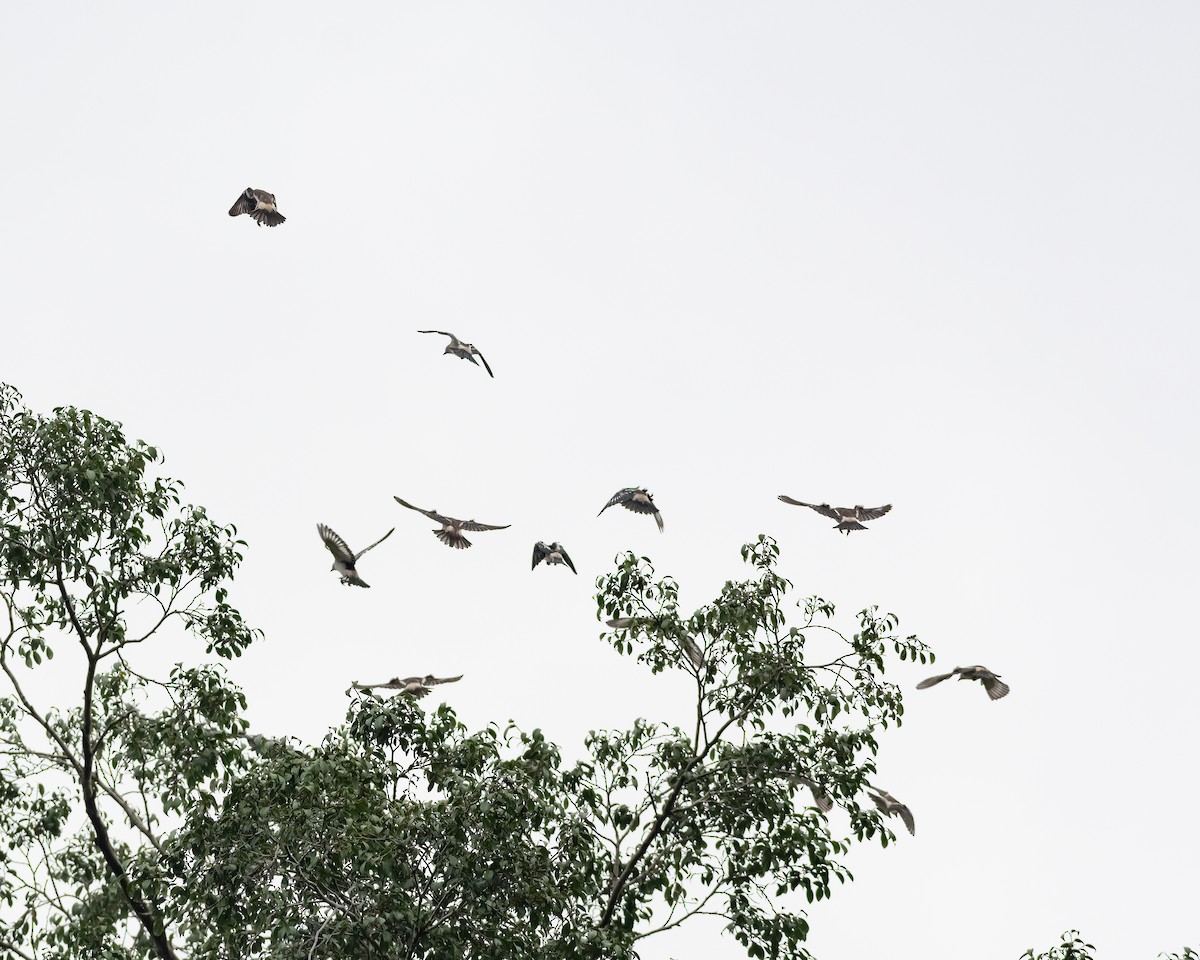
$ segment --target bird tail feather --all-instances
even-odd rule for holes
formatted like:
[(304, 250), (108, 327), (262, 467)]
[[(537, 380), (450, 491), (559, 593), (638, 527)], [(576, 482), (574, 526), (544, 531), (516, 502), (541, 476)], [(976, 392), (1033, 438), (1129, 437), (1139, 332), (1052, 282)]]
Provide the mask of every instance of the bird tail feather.
[(441, 529), (438, 529), (433, 531), (438, 539), (445, 544), (456, 549), (465, 549), (471, 546), (471, 542), (466, 537), (461, 534), (454, 534)]

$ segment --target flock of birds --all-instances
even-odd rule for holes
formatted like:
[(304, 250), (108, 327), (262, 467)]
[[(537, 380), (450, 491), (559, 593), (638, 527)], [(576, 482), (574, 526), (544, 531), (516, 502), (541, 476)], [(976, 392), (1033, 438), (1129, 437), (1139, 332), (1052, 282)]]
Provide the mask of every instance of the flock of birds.
[[(394, 527), (370, 545), (356, 552), (329, 525), (317, 524), (318, 533), (335, 560), (331, 568), (345, 586), (370, 587), (359, 575), (357, 564), (361, 557), (393, 535)], [(780, 494), (778, 499), (790, 505), (805, 507), (836, 521), (835, 530), (847, 535), (854, 531), (868, 529), (863, 522), (878, 520), (891, 511), (891, 503), (878, 507), (834, 507), (827, 503), (813, 504)], [(434, 510), (425, 510), (395, 496), (397, 504), (422, 514), (440, 525), (431, 532), (451, 549), (465, 549), (473, 545), (462, 531), (479, 532), (507, 529), (510, 525), (496, 525), (454, 518)], [(229, 216), (249, 215), (260, 226), (276, 227), (287, 220), (278, 210), (275, 195), (263, 190), (248, 187), (229, 210)], [(991, 701), (1008, 695), (1010, 687), (984, 665), (971, 665), (927, 678), (917, 684), (917, 689), (926, 689), (953, 677), (980, 682)], [(649, 491), (643, 487), (626, 487), (617, 491), (596, 515), (600, 516), (610, 507), (619, 505), (635, 513), (653, 516), (660, 532), (664, 530), (663, 518)], [(374, 684), (353, 684), (359, 690), (392, 689), (417, 699), (427, 696), (434, 686), (460, 681), (463, 675), (444, 677), (429, 676), (397, 678)], [(491, 378), (495, 374), (477, 347), (444, 330), (419, 330), (423, 334), (436, 334), (450, 338), (442, 353), (483, 366)], [(910, 833), (916, 834), (911, 810), (884, 790), (868, 784), (869, 796), (883, 814), (901, 818)], [(541, 564), (566, 566), (574, 573), (578, 573), (569, 555), (559, 542), (534, 544), (531, 570)], [(818, 783), (803, 775), (797, 775), (794, 780), (809, 787), (818, 808), (828, 812), (833, 802)], [(704, 665), (703, 653), (695, 642), (685, 637), (684, 652), (698, 670)], [(622, 618), (606, 622), (611, 629), (627, 629), (635, 627), (639, 618)]]

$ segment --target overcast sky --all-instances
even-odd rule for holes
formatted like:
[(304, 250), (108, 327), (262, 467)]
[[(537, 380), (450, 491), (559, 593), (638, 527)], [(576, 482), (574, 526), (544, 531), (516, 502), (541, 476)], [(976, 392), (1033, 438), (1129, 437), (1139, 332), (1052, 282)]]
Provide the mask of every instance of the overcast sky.
[[(6, 4), (0, 8), (1, 373), (35, 409), (87, 405), (167, 452), (166, 472), (251, 544), (233, 599), (267, 638), (231, 668), (249, 695), (255, 728), (315, 740), (344, 716), (348, 683), (411, 673), (466, 673), (460, 685), (439, 690), (472, 726), (509, 718), (543, 729), (572, 755), (588, 728), (687, 718), (683, 677), (651, 677), (598, 640), (593, 579), (630, 547), (682, 581), (684, 604), (697, 606), (743, 570), (737, 548), (763, 531), (780, 540), (783, 573), (846, 613), (876, 602), (936, 648), (944, 665), (983, 662), (1004, 676), (1013, 694), (993, 704), (974, 683), (910, 693), (904, 727), (884, 735), (878, 780), (914, 810), (918, 836), (850, 855), (855, 881), (812, 912), (811, 948), (825, 960), (1008, 960), (1076, 925), (1113, 960), (1197, 944), (1196, 746), (1197, 416), (1200, 10), (1191, 3), (522, 3)], [(397, 533), (360, 564), (371, 591), (340, 588), (314, 529), (327, 522), (358, 549), (395, 525)], [(702, 922), (645, 947), (646, 960), (730, 960), (744, 953)], [(392, 497), (512, 529), (473, 535), (473, 550), (450, 551)], [(842, 538), (824, 517), (777, 502), (779, 493), (814, 502), (896, 504), (870, 531)], [(247, 185), (273, 191), (288, 222), (273, 231), (225, 212)], [(662, 536), (649, 518), (599, 507), (624, 485), (648, 485), (666, 520)], [(497, 375), (446, 356), (432, 326), (478, 344)], [(528, 568), (537, 539), (562, 541), (580, 570)], [(923, 670), (904, 665), (895, 678), (911, 690)], [(164, 663), (201, 653), (182, 647), (158, 651)]]

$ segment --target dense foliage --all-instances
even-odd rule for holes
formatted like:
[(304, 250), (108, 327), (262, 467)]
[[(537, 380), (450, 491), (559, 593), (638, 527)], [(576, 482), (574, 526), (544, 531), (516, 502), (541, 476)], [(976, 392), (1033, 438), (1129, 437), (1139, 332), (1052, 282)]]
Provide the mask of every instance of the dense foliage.
[[(806, 801), (814, 784), (849, 811), (853, 835), (891, 837), (875, 807), (858, 803), (876, 748), (875, 729), (901, 718), (898, 690), (880, 678), (886, 654), (927, 658), (919, 640), (895, 636), (895, 619), (864, 610), (851, 638), (825, 624), (835, 611), (821, 600), (806, 601), (801, 626), (786, 627), (783, 602), (790, 586), (775, 570), (778, 549), (767, 537), (742, 551), (753, 572), (749, 580), (728, 583), (717, 600), (682, 619), (673, 580), (655, 578), (648, 561), (629, 555), (598, 584), (601, 614), (627, 618), (627, 626), (607, 635), (618, 651), (635, 655), (653, 671), (678, 670), (690, 675), (697, 694), (689, 728), (640, 720), (627, 730), (595, 732), (587, 739), (585, 759), (568, 764), (541, 733), (494, 727), (468, 734), (447, 705), (427, 716), (408, 698), (356, 694), (345, 725), (312, 751), (280, 745), (234, 785), (218, 807), (196, 812), (168, 845), (168, 862), (176, 879), (171, 912), (199, 956), (315, 956), (632, 958), (638, 941), (702, 913), (723, 916), (750, 956), (801, 957), (808, 926), (793, 893), (819, 899), (850, 874), (837, 861), (851, 841), (833, 835), (826, 815)], [(806, 637), (816, 631), (835, 637), (840, 651), (826, 663), (806, 664)]]
[[(841, 860), (854, 841), (893, 839), (882, 812), (866, 798), (881, 730), (901, 722), (902, 695), (883, 675), (890, 658), (931, 660), (921, 641), (898, 634), (896, 617), (865, 608), (841, 631), (833, 605), (816, 597), (794, 602), (773, 541), (764, 536), (741, 551), (747, 572), (690, 615), (679, 610), (679, 585), (630, 553), (597, 582), (598, 617), (614, 625), (602, 638), (653, 672), (683, 675), (692, 694), (684, 716), (593, 732), (570, 758), (540, 732), (495, 725), (471, 733), (446, 705), (427, 713), (406, 696), (351, 693), (346, 720), (315, 747), (251, 734), (243, 718), (245, 700), (223, 667), (257, 637), (228, 600), (243, 546), (233, 530), (183, 502), (181, 484), (155, 475), (158, 451), (125, 438), (120, 425), (72, 407), (42, 417), (22, 408), (18, 393), (4, 386), (0, 401), (0, 955), (32, 960), (60, 958), (464, 958), (620, 960), (637, 956), (639, 942), (702, 915), (718, 916), (750, 957), (803, 958), (808, 927), (803, 907), (851, 877)], [(184, 661), (164, 676), (150, 676), (138, 658), (148, 645), (165, 643)], [(1088, 945), (1066, 940), (1044, 960), (1091, 960)]]
[(127, 443), (119, 425), (71, 407), (44, 418), (21, 408), (16, 390), (0, 386), (0, 670), (9, 688), (0, 702), (0, 826), (7, 843), (0, 853), (0, 945), (21, 957), (175, 955), (162, 921), (163, 876), (159, 829), (165, 817), (204, 802), (210, 788), (227, 785), (244, 751), (227, 739), (209, 737), (207, 730), (238, 730), (244, 701), (216, 666), (179, 667), (167, 678), (141, 676), (130, 664), (130, 653), (169, 634), (181, 652), (209, 651), (227, 659), (240, 653), (255, 636), (227, 600), (228, 584), (242, 556), (234, 528), (216, 525), (201, 508), (182, 505), (180, 484), (149, 474), (159, 452), (143, 443)]

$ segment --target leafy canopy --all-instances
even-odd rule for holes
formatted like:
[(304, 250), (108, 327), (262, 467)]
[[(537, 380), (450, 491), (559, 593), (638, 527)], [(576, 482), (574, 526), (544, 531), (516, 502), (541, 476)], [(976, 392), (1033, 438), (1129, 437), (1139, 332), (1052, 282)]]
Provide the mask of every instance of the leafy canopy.
[[(446, 704), (427, 714), (410, 698), (351, 693), (346, 719), (315, 747), (249, 732), (245, 701), (224, 667), (258, 637), (228, 600), (244, 546), (233, 529), (183, 501), (180, 483), (156, 475), (157, 449), (126, 438), (119, 424), (68, 406), (43, 417), (21, 407), (17, 391), (0, 385), (0, 954), (29, 960), (84, 957), (213, 960), (271, 958), (511, 958), (620, 960), (636, 957), (640, 942), (700, 916), (716, 916), (751, 957), (806, 958), (806, 905), (852, 877), (841, 861), (854, 841), (894, 839), (880, 811), (866, 799), (882, 730), (901, 723), (904, 702), (884, 671), (893, 659), (933, 659), (919, 639), (898, 634), (896, 617), (864, 608), (844, 632), (832, 604), (816, 597), (794, 602), (773, 540), (763, 536), (741, 550), (747, 572), (690, 615), (679, 610), (679, 584), (630, 553), (597, 582), (597, 616), (617, 625), (601, 635), (615, 651), (687, 685), (690, 704), (680, 717), (637, 720), (627, 729), (593, 731), (569, 759), (541, 733), (496, 724), (469, 732)], [(157, 677), (141, 662), (148, 647), (165, 643), (185, 661)], [(1073, 935), (1039, 960), (1091, 960), (1091, 948)]]

